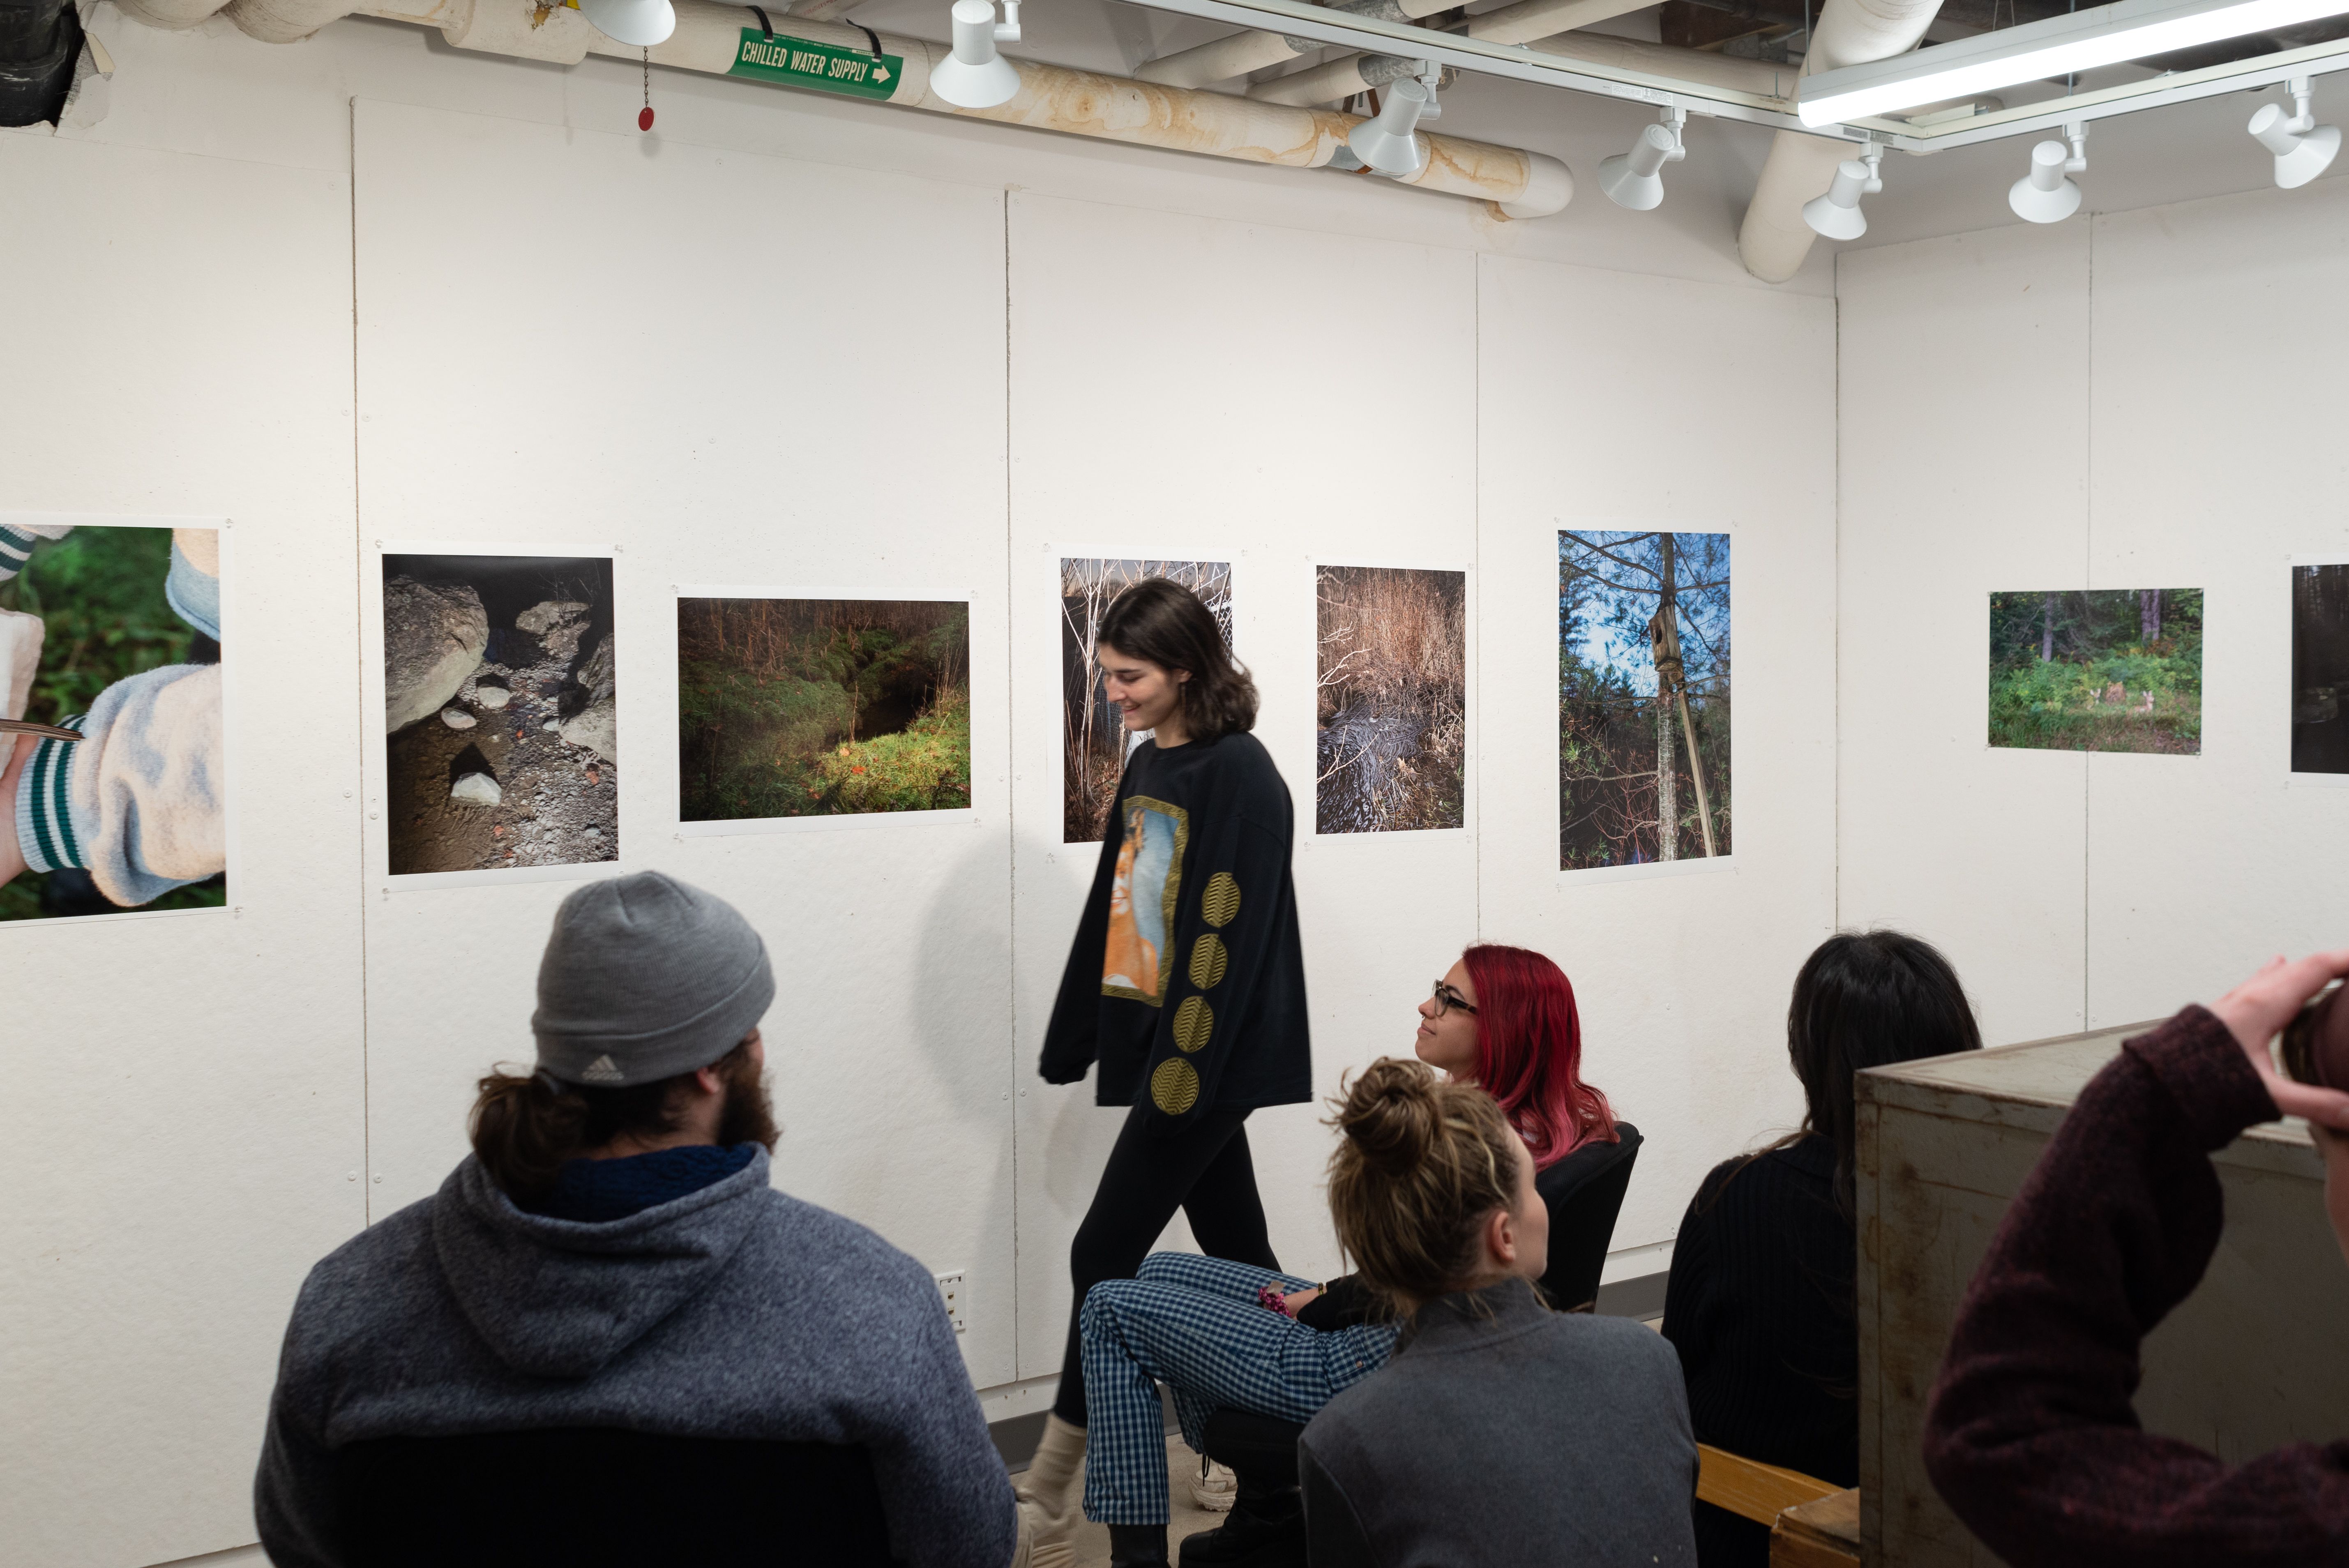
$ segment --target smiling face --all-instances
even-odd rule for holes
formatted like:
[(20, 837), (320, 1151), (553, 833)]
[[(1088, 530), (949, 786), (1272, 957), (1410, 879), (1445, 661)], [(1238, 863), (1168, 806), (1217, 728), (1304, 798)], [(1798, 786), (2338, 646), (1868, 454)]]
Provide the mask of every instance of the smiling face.
[(1120, 709), (1124, 727), (1133, 732), (1154, 732), (1173, 727), (1181, 705), (1181, 687), (1191, 679), (1189, 670), (1168, 670), (1161, 666), (1128, 654), (1104, 641), (1097, 645), (1096, 657), (1103, 673), (1106, 696)]
[(1418, 1005), (1419, 1023), (1414, 1040), (1414, 1052), (1419, 1059), (1456, 1081), (1474, 1083), (1478, 1059), (1478, 1034), (1476, 1016), (1464, 1009), (1477, 1005), (1476, 992), (1463, 961), (1454, 963), (1441, 982), (1442, 992), (1462, 1005), (1445, 1005), (1433, 995)]

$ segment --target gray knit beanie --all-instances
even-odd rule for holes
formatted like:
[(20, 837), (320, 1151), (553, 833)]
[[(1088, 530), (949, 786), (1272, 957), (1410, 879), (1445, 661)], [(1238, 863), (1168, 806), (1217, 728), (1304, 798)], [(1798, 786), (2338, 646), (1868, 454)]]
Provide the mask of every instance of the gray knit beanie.
[(738, 911), (723, 900), (657, 872), (643, 872), (585, 885), (564, 899), (542, 961), (533, 1024), (540, 1067), (561, 1081), (594, 1086), (644, 1084), (699, 1069), (724, 1056), (755, 1028), (775, 997), (773, 977), (761, 939)]

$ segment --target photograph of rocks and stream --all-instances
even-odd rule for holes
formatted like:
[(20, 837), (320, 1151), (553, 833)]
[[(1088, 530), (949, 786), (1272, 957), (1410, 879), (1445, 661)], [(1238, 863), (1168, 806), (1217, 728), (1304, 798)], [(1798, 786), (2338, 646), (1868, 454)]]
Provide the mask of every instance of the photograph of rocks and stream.
[(383, 565), (388, 868), (394, 875), (586, 864), (617, 859), (616, 699), (611, 561), (604, 557), (388, 555)]
[(1733, 845), (1731, 537), (1727, 533), (1561, 530), (1558, 536), (1559, 866), (1566, 871), (1727, 857)]
[(1158, 559), (1062, 558), (1061, 565), (1064, 815), (1063, 843), (1101, 843), (1131, 744), (1141, 738), (1125, 730), (1117, 704), (1108, 700), (1095, 650), (1102, 620), (1120, 593), (1148, 577), (1164, 577), (1194, 591), (1213, 614), (1228, 649), (1233, 636), (1230, 565), (1223, 562)]
[(1461, 828), (1464, 824), (1465, 701), (1464, 574), (1459, 571), (1325, 566), (1317, 570), (1318, 643), (1316, 831), (1324, 835)]
[(969, 618), (968, 601), (680, 597), (678, 633), (681, 822), (711, 822), (964, 809), (972, 805)]

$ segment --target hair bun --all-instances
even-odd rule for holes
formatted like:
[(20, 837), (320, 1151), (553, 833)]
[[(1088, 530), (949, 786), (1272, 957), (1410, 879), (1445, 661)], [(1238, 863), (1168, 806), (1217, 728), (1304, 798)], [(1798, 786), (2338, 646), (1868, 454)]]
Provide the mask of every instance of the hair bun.
[(1414, 1169), (1427, 1159), (1437, 1136), (1441, 1114), (1437, 1099), (1437, 1080), (1432, 1069), (1417, 1060), (1385, 1057), (1373, 1062), (1348, 1087), (1337, 1117), (1340, 1129), (1371, 1166), (1397, 1175)]

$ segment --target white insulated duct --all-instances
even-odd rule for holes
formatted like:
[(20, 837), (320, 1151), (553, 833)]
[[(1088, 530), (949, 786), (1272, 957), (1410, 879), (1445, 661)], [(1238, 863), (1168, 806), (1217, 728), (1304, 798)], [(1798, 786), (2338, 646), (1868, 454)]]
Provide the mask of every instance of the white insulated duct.
[[(1852, 151), (1849, 142), (1783, 130), (1777, 132), (1739, 234), (1740, 254), (1748, 272), (1766, 283), (1784, 283), (1800, 269), (1816, 236), (1802, 217), (1802, 205), (1826, 190), (1838, 165)], [(1811, 36), (1801, 75), (1806, 75), (1887, 58), (1916, 47), (1938, 10), (1940, 0), (1826, 0)]]
[[(960, 109), (928, 91), (929, 67), (949, 51), (947, 45), (884, 33), (881, 50), (902, 57), (905, 67), (885, 101), (909, 108), (1121, 142), (1294, 168), (1329, 166), (1361, 118), (1330, 110), (1289, 107), (1015, 60), (1022, 88), (1008, 102), (983, 109)], [(292, 41), (352, 12), (438, 27), (453, 46), (517, 57), (574, 65), (591, 52), (636, 63), (648, 52), (606, 38), (573, 8), (525, 0), (392, 0), (388, 5), (353, 6), (345, 0), (231, 0), (225, 9), (243, 29), (269, 42)], [(1564, 162), (1547, 155), (1422, 131), (1423, 168), (1395, 184), (1487, 202), (1499, 215), (1515, 219), (1552, 215), (1569, 204), (1575, 182)], [(720, 76), (730, 74), (752, 15), (746, 7), (701, 0), (675, 0), (676, 31), (648, 51), (651, 63)], [(219, 0), (129, 0), (125, 11), (150, 25), (188, 28), (222, 7)], [(863, 28), (792, 16), (788, 36), (862, 52), (870, 47)]]
[[(1772, 99), (1789, 99), (1795, 81), (1792, 68), (1724, 55), (1591, 33), (1569, 32), (1533, 40), (1530, 46), (1540, 52), (1684, 82), (1723, 88)], [(1351, 55), (1251, 87), (1247, 96), (1259, 101), (1297, 105), (1330, 104), (1415, 71), (1417, 63), (1394, 55)], [(1529, 0), (1534, 5), (1547, 5), (1550, 0)], [(1516, 37), (1495, 40), (1516, 44)]]

